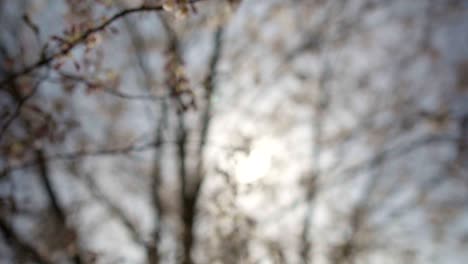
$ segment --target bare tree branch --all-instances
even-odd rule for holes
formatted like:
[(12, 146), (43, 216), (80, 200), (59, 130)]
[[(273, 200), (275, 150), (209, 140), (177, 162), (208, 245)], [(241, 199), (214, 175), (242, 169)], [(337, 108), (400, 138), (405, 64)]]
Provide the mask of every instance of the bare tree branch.
[(137, 244), (145, 246), (146, 242), (142, 238), (137, 228), (133, 222), (128, 218), (124, 211), (120, 208), (107, 196), (100, 190), (96, 183), (93, 179), (91, 175), (87, 173), (83, 177), (85, 183), (90, 191), (91, 195), (97, 200), (106, 206), (109, 211), (115, 216), (117, 217), (119, 221), (123, 224), (130, 233), (132, 240)]
[(401, 158), (408, 154), (418, 150), (422, 147), (428, 146), (432, 144), (453, 143), (458, 141), (460, 137), (450, 134), (444, 134), (440, 135), (427, 135), (410, 142), (406, 142), (392, 147), (385, 148), (368, 159), (362, 161), (342, 169), (330, 172), (327, 172), (327, 176), (336, 180), (331, 183), (327, 183), (326, 186), (321, 186), (328, 188), (350, 181), (362, 171), (371, 168), (375, 168), (380, 165), (393, 159)]
[[(98, 25), (90, 28), (81, 33), (77, 38), (70, 42), (68, 42), (62, 48), (55, 52), (50, 55), (46, 55), (35, 62), (27, 66), (22, 69), (12, 73), (4, 79), (0, 81), (0, 89), (4, 89), (7, 84), (15, 80), (19, 77), (30, 73), (35, 70), (43, 67), (50, 64), (56, 59), (68, 53), (80, 44), (84, 42), (92, 35), (105, 29), (114, 22), (130, 14), (155, 11), (160, 11), (164, 9), (162, 3), (157, 5), (144, 5), (139, 7), (126, 9), (119, 12), (115, 14)], [(196, 3), (202, 0), (191, 0), (190, 3)]]
[[(158, 220), (152, 232), (152, 239), (151, 244), (147, 245), (147, 257), (150, 264), (157, 264), (160, 262), (159, 247), (161, 232), (162, 221), (165, 214), (162, 204), (159, 190), (160, 190), (162, 182), (161, 177), (161, 155), (162, 150), (155, 149), (154, 158), (154, 166), (152, 175), (151, 192), (152, 204), (153, 208)], [(161, 116), (157, 123), (156, 136), (156, 140), (162, 140), (163, 134), (163, 130), (167, 124), (168, 114), (168, 108), (165, 101), (162, 101), (160, 107), (161, 105)]]
[[(170, 96), (169, 94), (165, 95), (142, 94), (140, 95), (129, 94), (118, 90), (114, 87), (109, 87), (109, 85), (102, 84), (105, 86), (98, 90), (111, 95), (120, 98), (120, 99), (133, 100), (154, 101), (166, 99)], [(82, 83), (88, 86), (100, 86), (101, 84), (88, 79), (84, 76), (77, 75), (70, 73), (61, 71), (59, 73), (61, 77), (69, 80), (77, 82)]]
[(25, 96), (21, 95), (18, 91), (14, 90), (9, 91), (9, 92), (16, 102), (16, 106), (14, 111), (11, 115), (5, 122), (0, 129), (0, 142), (1, 142), (5, 133), (13, 122), (20, 116), (23, 106), (35, 95), (43, 81), (44, 81), (48, 78), (49, 74), (48, 72), (42, 76), (39, 77), (39, 78), (32, 87), (31, 91), (26, 95)]
[[(161, 146), (164, 142), (154, 141), (145, 144), (139, 145), (132, 145), (125, 147), (111, 148), (107, 149), (93, 150), (84, 150), (65, 153), (50, 154), (44, 157), (44, 160), (48, 163), (56, 161), (76, 160), (91, 157), (106, 156), (110, 156), (125, 155), (130, 153), (146, 151), (151, 149), (157, 147)], [(1, 171), (0, 175), (4, 176), (7, 172), (11, 172), (17, 170), (24, 169), (28, 167), (34, 166), (37, 164), (37, 160), (27, 160), (16, 165), (8, 166)]]
[(47, 258), (47, 257), (42, 254), (34, 247), (30, 245), (17, 236), (15, 231), (13, 229), (6, 221), (3, 217), (0, 217), (0, 230), (3, 236), (9, 245), (14, 248), (19, 250), (14, 252), (18, 254), (20, 253), (31, 258), (34, 261), (40, 264), (51, 264), (54, 263)]
[(70, 253), (72, 261), (76, 264), (80, 264), (84, 263), (80, 255), (79, 246), (77, 242), (77, 231), (69, 227), (67, 223), (67, 216), (65, 211), (64, 211), (59, 203), (59, 198), (53, 186), (50, 178), (49, 171), (46, 161), (44, 158), (44, 154), (42, 150), (37, 150), (36, 154), (38, 161), (38, 166), (39, 174), (51, 203), (53, 211), (60, 223), (60, 226), (56, 228), (62, 228), (69, 232), (73, 233), (72, 240), (70, 241), (71, 247), (68, 245), (64, 245), (65, 247), (73, 249)]

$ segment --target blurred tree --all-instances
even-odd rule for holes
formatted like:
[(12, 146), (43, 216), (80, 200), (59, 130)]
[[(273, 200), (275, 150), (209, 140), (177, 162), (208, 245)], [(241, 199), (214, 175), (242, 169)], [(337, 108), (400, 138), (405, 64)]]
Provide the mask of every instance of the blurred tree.
[(0, 263), (428, 263), (457, 263), (468, 258), (467, 164), (468, 126), (467, 64), (468, 58), (468, 1), (297, 0), (291, 1), (138, 0), (63, 0), (7, 1), (0, 1), (0, 234)]

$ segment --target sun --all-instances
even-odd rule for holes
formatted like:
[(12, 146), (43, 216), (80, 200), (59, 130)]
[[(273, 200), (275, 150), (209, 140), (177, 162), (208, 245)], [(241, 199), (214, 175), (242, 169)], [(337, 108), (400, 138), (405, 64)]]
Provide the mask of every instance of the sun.
[(273, 138), (269, 137), (264, 137), (253, 142), (249, 153), (238, 158), (237, 163), (236, 161), (235, 175), (237, 182), (244, 184), (252, 183), (268, 175), (268, 173), (272, 165), (272, 159), (278, 149), (278, 144)]

